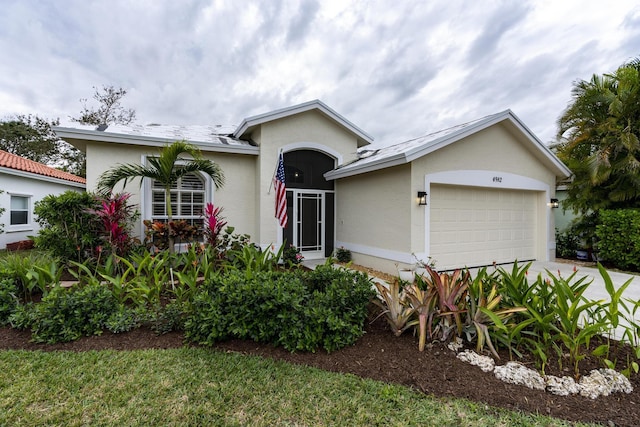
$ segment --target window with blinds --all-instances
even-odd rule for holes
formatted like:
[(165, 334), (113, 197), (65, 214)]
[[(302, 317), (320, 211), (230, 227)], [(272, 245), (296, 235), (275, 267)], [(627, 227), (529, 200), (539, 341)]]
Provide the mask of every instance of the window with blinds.
[[(174, 220), (184, 220), (191, 224), (202, 228), (203, 222), (202, 214), (203, 216), (205, 201), (205, 181), (196, 173), (189, 173), (181, 178), (173, 184), (170, 191), (170, 195), (172, 215)], [(168, 218), (166, 206), (165, 191), (161, 184), (154, 180), (152, 182), (152, 221), (166, 222)]]

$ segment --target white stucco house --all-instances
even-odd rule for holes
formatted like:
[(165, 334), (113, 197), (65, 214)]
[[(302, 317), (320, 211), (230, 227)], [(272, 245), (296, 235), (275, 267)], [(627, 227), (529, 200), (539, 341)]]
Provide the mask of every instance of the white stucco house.
[(36, 235), (40, 228), (33, 213), (34, 204), (49, 194), (60, 194), (68, 190), (85, 191), (86, 179), (47, 166), (43, 164), (0, 150), (0, 188), (3, 192), (0, 196), (0, 207), (6, 209), (0, 217), (0, 224), (4, 224), (4, 233), (0, 233), (0, 249), (5, 249), (7, 244), (28, 239), (28, 236)]
[[(87, 190), (94, 190), (100, 174), (117, 164), (144, 162), (161, 147), (178, 139), (184, 139), (198, 146), (206, 157), (219, 164), (227, 177), (225, 187), (215, 190), (207, 177), (194, 175), (180, 182), (174, 190), (178, 217), (197, 221), (204, 204), (209, 201), (224, 208), (224, 215), (237, 232), (251, 235), (253, 241), (265, 247), (286, 241), (299, 247), (307, 259), (327, 257), (338, 247), (351, 249), (354, 262), (395, 273), (395, 264), (406, 265), (431, 256), (440, 270), (511, 262), (515, 260), (546, 260), (553, 257), (555, 248), (553, 217), (549, 203), (555, 192), (556, 180), (568, 177), (571, 171), (509, 110), (445, 130), (389, 146), (376, 148), (370, 135), (322, 102), (317, 100), (243, 119), (239, 126), (126, 126), (54, 128), (58, 135), (87, 154)], [(139, 205), (142, 219), (163, 219), (164, 209), (153, 182), (128, 184), (126, 191), (134, 193), (131, 200)], [(286, 228), (281, 228), (274, 216), (275, 193), (271, 187), (279, 152), (284, 152), (289, 222)]]

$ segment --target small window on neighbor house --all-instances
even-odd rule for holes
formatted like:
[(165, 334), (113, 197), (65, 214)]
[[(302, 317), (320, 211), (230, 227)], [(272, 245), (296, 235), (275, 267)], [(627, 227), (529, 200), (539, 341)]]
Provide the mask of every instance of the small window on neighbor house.
[(20, 196), (12, 195), (10, 203), (10, 225), (25, 225), (29, 224), (29, 197), (25, 196)]

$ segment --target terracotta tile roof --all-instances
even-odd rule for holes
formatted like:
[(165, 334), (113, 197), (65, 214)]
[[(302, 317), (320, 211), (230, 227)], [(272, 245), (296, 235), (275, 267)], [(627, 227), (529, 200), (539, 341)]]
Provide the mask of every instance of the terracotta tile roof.
[(0, 150), (0, 167), (2, 167), (36, 174), (68, 181), (84, 184), (86, 184), (86, 179), (45, 165), (16, 155)]

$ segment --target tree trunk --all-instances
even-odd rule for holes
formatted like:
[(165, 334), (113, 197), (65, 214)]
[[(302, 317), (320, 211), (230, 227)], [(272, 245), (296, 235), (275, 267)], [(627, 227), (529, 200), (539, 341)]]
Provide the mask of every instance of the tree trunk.
[(165, 187), (165, 198), (167, 217), (167, 223), (168, 241), (169, 251), (172, 255), (175, 251), (175, 238), (172, 234), (170, 224), (173, 220), (172, 216), (172, 212), (170, 192), (170, 185)]

